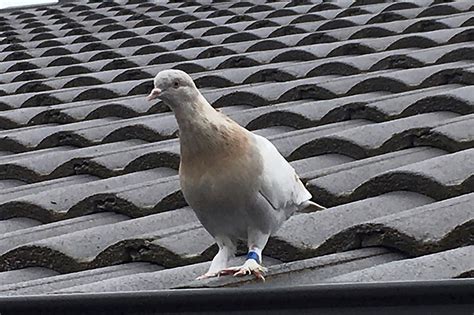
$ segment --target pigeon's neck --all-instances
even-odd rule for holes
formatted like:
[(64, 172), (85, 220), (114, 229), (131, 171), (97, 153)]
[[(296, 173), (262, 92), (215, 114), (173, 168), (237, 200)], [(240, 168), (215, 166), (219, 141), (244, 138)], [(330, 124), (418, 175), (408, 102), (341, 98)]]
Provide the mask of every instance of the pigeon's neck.
[(209, 121), (213, 120), (218, 113), (207, 101), (200, 93), (193, 98), (195, 99), (190, 100), (184, 104), (180, 104), (180, 106), (176, 106), (173, 110), (181, 133), (189, 131), (196, 131), (196, 129), (202, 129), (207, 127)]
[(202, 95), (200, 95), (191, 106), (182, 106), (174, 110), (175, 115), (178, 123), (181, 148), (181, 152), (182, 156), (189, 155), (199, 155), (203, 152), (214, 152), (222, 150), (223, 146), (227, 146), (232, 138), (237, 134), (244, 132), (244, 129), (224, 115), (215, 110), (205, 99)]

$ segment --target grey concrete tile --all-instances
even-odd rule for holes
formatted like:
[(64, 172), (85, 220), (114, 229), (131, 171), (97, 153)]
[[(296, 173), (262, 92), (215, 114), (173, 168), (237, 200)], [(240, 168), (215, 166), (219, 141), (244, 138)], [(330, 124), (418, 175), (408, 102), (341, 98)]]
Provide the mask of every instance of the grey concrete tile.
[[(129, 218), (128, 217), (112, 213), (100, 213), (96, 214), (86, 215), (81, 217), (64, 220), (47, 224), (37, 225), (33, 225), (30, 227), (26, 227), (5, 233), (1, 234), (0, 245), (0, 252), (3, 254), (16, 247), (28, 243), (52, 237), (64, 235), (93, 227), (105, 225), (113, 223), (121, 222)], [(20, 218), (23, 220), (26, 218)]]
[[(321, 152), (325, 153), (331, 150), (332, 152), (345, 154), (360, 159), (414, 146), (413, 145), (413, 140), (421, 130), (427, 129), (441, 125), (443, 122), (458, 116), (450, 112), (436, 112), (434, 113), (427, 113), (375, 124), (367, 124), (362, 126), (316, 138), (309, 141), (301, 145), (291, 153), (291, 158), (299, 158), (302, 152), (310, 151), (314, 154)], [(425, 144), (435, 146), (430, 143)]]
[(26, 184), (24, 181), (13, 179), (2, 179), (4, 180), (0, 180), (0, 189), (7, 189), (14, 188), (25, 185)]
[[(91, 270), (77, 272), (68, 274), (58, 275), (54, 272), (43, 268), (37, 268), (42, 270), (42, 275), (48, 275), (38, 279), (24, 279), (21, 283), (11, 284), (3, 283), (0, 286), (0, 295), (21, 295), (44, 294), (66, 289), (66, 288), (84, 285), (91, 283), (99, 282), (105, 279), (118, 279), (126, 275), (134, 274), (149, 273), (162, 269), (162, 267), (153, 264), (141, 263), (128, 263), (126, 264), (98, 268)], [(10, 271), (1, 273), (12, 273), (18, 271)], [(33, 269), (28, 267), (26, 270)]]
[(327, 206), (340, 204), (353, 200), (361, 199), (380, 194), (389, 190), (399, 190), (399, 186), (381, 186), (380, 183), (371, 186), (370, 189), (364, 188), (363, 191), (359, 188), (376, 177), (383, 173), (404, 165), (413, 163), (442, 156), (445, 152), (441, 150), (428, 147), (421, 147), (419, 148), (411, 148), (351, 162), (337, 166), (317, 171), (311, 171), (305, 174), (301, 174), (303, 178), (308, 179), (308, 188), (318, 201)]
[[(367, 234), (367, 237), (362, 237), (362, 243), (367, 245), (376, 244), (391, 247), (395, 247), (412, 255), (420, 255), (472, 244), (473, 235), (472, 230), (472, 223), (474, 219), (474, 215), (472, 211), (472, 204), (474, 197), (474, 193), (467, 194), (397, 213), (375, 219), (357, 228), (359, 234)], [(373, 233), (368, 232), (370, 229)]]
[[(404, 165), (382, 173), (373, 178), (359, 188), (359, 193), (365, 193), (377, 187), (394, 187), (396, 182), (397, 189), (415, 191), (428, 195), (438, 200), (454, 197), (464, 193), (468, 193), (474, 190), (473, 182), (474, 166), (472, 157), (474, 149), (469, 149), (432, 158), (426, 160)], [(406, 181), (406, 176), (412, 179)]]
[(29, 228), (40, 225), (41, 223), (39, 221), (27, 218), (11, 218), (13, 219), (4, 220), (0, 221), (0, 235), (3, 235), (7, 233), (15, 231)]
[(395, 213), (430, 203), (432, 199), (420, 194), (408, 192), (394, 192), (330, 208), (326, 210), (307, 214), (301, 214), (291, 217), (277, 232), (270, 240), (265, 254), (285, 261), (289, 261), (322, 255), (361, 247), (359, 239), (349, 232), (349, 228), (369, 220)]
[(443, 147), (450, 151), (456, 151), (471, 148), (474, 146), (474, 130), (472, 127), (474, 124), (474, 114), (469, 114), (448, 120), (439, 126), (430, 129), (429, 133), (425, 135), (419, 140), (420, 144), (425, 145), (429, 143), (440, 143), (435, 146)]
[[(0, 294), (27, 294), (51, 292), (93, 292), (174, 288), (190, 286), (262, 286), (248, 278), (238, 279), (229, 278), (197, 284), (191, 281), (205, 270), (216, 249), (211, 238), (189, 211), (175, 209), (185, 206), (176, 175), (179, 161), (176, 123), (165, 106), (146, 102), (144, 98), (151, 86), (151, 78), (161, 69), (176, 68), (190, 72), (211, 103), (248, 128), (268, 137), (304, 178), (316, 201), (333, 208), (320, 212), (298, 214), (291, 218), (271, 240), (264, 254), (287, 261), (283, 263), (264, 257), (270, 268), (266, 285), (276, 286), (327, 281), (375, 281), (398, 279), (432, 279), (470, 276), (469, 251), (455, 252), (472, 242), (470, 200), (473, 189), (471, 157), (472, 76), (472, 2), (467, 0), (442, 3), (432, 0), (415, 0), (408, 3), (354, 4), (354, 0), (339, 0), (328, 3), (214, 3), (208, 7), (180, 3), (158, 4), (120, 3), (113, 9), (108, 2), (58, 4), (46, 10), (27, 9), (2, 15), (0, 28), (5, 36), (0, 42), (0, 188), (1, 269), (28, 268), (0, 273), (0, 277), (14, 284), (0, 286)], [(403, 254), (368, 246), (388, 246), (412, 255), (436, 254), (407, 260)], [(28, 266), (42, 266), (65, 272), (89, 269), (60, 276), (50, 269), (33, 269)], [(146, 260), (157, 265), (143, 264), (115, 264)]]
[[(6, 270), (21, 268), (30, 265), (32, 260), (41, 265), (62, 272), (69, 272), (106, 266), (122, 262), (137, 261), (155, 261), (162, 265), (168, 265), (168, 261), (172, 261), (175, 256), (179, 257), (181, 253), (172, 252), (168, 255), (160, 251), (153, 252), (153, 240), (159, 238), (166, 238), (199, 225), (193, 212), (188, 209), (180, 209), (167, 213), (163, 213), (130, 220), (123, 220), (123, 216), (119, 216), (120, 220), (105, 222), (96, 226), (91, 225), (87, 228), (80, 229), (64, 234), (64, 230), (55, 237), (53, 231), (50, 235), (38, 240), (38, 233), (31, 233), (30, 235), (37, 238), (27, 240), (24, 235), (20, 235), (16, 238), (20, 244), (13, 244), (13, 236), (6, 240), (1, 261), (1, 269)], [(64, 229), (66, 226), (57, 223), (58, 229)], [(43, 230), (48, 225), (42, 225)], [(73, 219), (71, 223), (77, 221)], [(81, 240), (80, 245), (77, 240)], [(179, 264), (179, 260), (175, 263)]]
[(472, 272), (474, 267), (472, 258), (474, 253), (473, 246), (466, 246), (438, 253), (431, 254), (410, 259), (391, 262), (384, 264), (327, 279), (323, 282), (362, 282), (385, 281), (420, 280), (429, 280), (448, 279), (457, 277), (465, 273)]
[[(88, 147), (81, 149), (51, 150), (37, 150), (26, 153), (22, 153), (0, 159), (0, 173), (3, 178), (19, 179), (30, 182), (36, 182), (41, 180), (69, 176), (76, 174), (81, 173), (80, 167), (81, 163), (101, 153), (112, 152), (122, 149), (132, 147), (137, 144), (130, 141), (118, 142), (96, 146)], [(4, 190), (1, 194), (7, 194)]]
[(370, 102), (366, 106), (366, 112), (363, 117), (371, 118), (375, 120), (384, 120), (387, 116), (392, 117), (412, 115), (424, 111), (428, 111), (443, 110), (464, 113), (472, 112), (472, 104), (469, 97), (470, 86), (463, 87), (459, 87), (455, 85), (446, 85), (435, 87), (398, 94)]
[[(122, 212), (131, 215), (136, 210), (135, 216), (139, 215), (140, 211), (145, 211), (146, 207), (160, 206), (160, 200), (178, 189), (178, 184), (175, 178), (176, 171), (166, 168), (162, 168), (132, 173), (107, 179), (100, 180), (55, 188), (22, 196), (12, 199), (6, 199), (0, 204), (1, 218), (9, 218), (21, 215), (47, 222), (62, 219), (69, 216), (76, 216), (95, 212), (108, 211)], [(161, 193), (144, 197), (143, 193), (162, 185)], [(166, 200), (162, 203), (167, 204)]]
[(43, 278), (51, 277), (57, 275), (58, 273), (52, 270), (46, 268), (36, 267), (31, 267), (27, 268), (4, 272), (0, 272), (0, 280), (1, 286), (9, 285)]

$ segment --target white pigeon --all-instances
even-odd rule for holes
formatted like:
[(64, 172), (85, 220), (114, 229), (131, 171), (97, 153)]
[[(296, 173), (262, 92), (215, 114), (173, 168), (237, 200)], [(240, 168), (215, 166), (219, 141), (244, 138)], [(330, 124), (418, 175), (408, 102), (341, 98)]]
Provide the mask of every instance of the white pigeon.
[[(292, 167), (266, 138), (252, 133), (212, 107), (196, 87), (191, 77), (181, 70), (165, 70), (158, 73), (154, 80), (154, 88), (148, 96), (148, 100), (159, 98), (174, 112), (179, 129), (181, 159), (179, 173), (181, 188), (187, 203), (192, 207), (203, 226), (214, 238), (219, 248), (218, 253), (213, 259), (208, 272), (197, 278), (202, 279), (227, 274), (238, 276), (253, 274), (264, 281), (263, 273), (267, 270), (262, 266), (262, 251), (266, 245), (270, 235), (278, 229), (284, 221), (296, 211), (309, 207), (319, 210), (325, 208), (309, 200), (311, 196)], [(241, 266), (229, 268), (228, 263), (235, 253), (236, 243), (238, 239), (248, 241), (248, 254), (245, 263)]]

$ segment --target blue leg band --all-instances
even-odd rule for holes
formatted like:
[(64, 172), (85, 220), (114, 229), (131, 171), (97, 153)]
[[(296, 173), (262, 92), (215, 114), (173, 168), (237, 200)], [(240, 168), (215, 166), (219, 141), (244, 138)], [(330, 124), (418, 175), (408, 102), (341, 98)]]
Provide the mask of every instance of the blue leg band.
[(258, 263), (260, 263), (260, 259), (259, 255), (255, 252), (251, 251), (249, 251), (247, 255), (247, 259), (252, 259), (256, 261)]

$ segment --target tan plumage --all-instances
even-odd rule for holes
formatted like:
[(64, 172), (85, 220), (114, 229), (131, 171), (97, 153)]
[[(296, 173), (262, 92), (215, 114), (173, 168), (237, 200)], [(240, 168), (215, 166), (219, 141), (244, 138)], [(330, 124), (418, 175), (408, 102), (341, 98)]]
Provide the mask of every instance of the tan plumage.
[[(239, 275), (251, 273), (262, 279), (261, 252), (265, 246), (271, 233), (275, 232), (292, 213), (310, 206), (324, 208), (310, 201), (311, 195), (306, 189), (291, 166), (268, 140), (249, 131), (214, 109), (203, 97), (187, 74), (178, 70), (167, 70), (159, 73), (155, 78), (155, 89), (149, 94), (149, 99), (160, 98), (174, 111), (179, 127), (181, 155), (180, 171), (179, 169), (181, 187), (185, 198), (209, 233), (214, 237), (219, 247), (219, 251), (213, 261), (209, 270), (203, 277), (232, 273)], [(249, 258), (242, 267), (227, 268), (229, 258), (234, 256), (236, 239), (248, 240)]]

